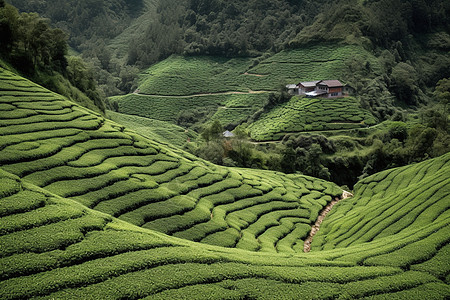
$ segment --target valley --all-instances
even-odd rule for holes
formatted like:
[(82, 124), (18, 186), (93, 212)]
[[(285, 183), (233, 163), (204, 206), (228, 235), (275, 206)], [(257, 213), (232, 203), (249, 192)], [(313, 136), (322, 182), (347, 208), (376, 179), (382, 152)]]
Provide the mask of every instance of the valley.
[(48, 1), (0, 0), (0, 231), (0, 299), (450, 299), (450, 112), (450, 50), (449, 4), (439, 0), (236, 1), (170, 0), (82, 0)]
[[(450, 155), (411, 166), (387, 171), (367, 178), (355, 187), (355, 196), (344, 200), (333, 209), (314, 238), (311, 253), (303, 253), (303, 242), (322, 208), (343, 191), (334, 184), (306, 176), (284, 174), (267, 171), (220, 167), (197, 158), (168, 144), (162, 144), (144, 137), (5, 70), (1, 70), (2, 90), (0, 94), (1, 107), (0, 138), (1, 175), (0, 227), (1, 297), (5, 299), (26, 298), (84, 298), (88, 297), (153, 298), (194, 297), (235, 298), (250, 297), (270, 299), (276, 295), (294, 298), (299, 294), (305, 297), (415, 297), (419, 295), (434, 298), (448, 297), (446, 253), (449, 233), (448, 204)], [(371, 211), (363, 215), (358, 210)]]

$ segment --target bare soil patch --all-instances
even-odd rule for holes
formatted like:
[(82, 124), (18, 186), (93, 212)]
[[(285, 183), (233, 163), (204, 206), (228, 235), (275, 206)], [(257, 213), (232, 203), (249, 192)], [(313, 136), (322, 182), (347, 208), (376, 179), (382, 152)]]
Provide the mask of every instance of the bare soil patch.
[(320, 226), (324, 219), (331, 210), (335, 204), (336, 204), (340, 201), (353, 196), (350, 192), (344, 191), (340, 198), (338, 197), (337, 197), (326, 206), (325, 207), (320, 213), (307, 238), (304, 243), (304, 251), (305, 253), (310, 252), (311, 248), (311, 245), (313, 238), (320, 228)]

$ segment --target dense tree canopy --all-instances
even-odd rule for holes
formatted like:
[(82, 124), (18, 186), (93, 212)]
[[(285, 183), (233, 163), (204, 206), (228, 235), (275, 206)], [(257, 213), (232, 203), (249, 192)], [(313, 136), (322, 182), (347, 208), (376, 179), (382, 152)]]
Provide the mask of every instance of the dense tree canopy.
[(67, 36), (61, 29), (53, 28), (49, 25), (49, 20), (41, 18), (37, 13), (25, 13), (19, 14), (15, 8), (9, 5), (4, 4), (0, 6), (0, 30), (2, 34), (2, 42), (1, 47), (3, 54), (7, 56), (17, 65), (23, 70), (31, 72), (37, 68), (42, 69), (46, 68), (60, 71), (64, 70), (67, 64), (65, 56), (67, 52)]
[[(0, 57), (4, 59), (14, 66), (19, 71), (27, 75), (35, 81), (78, 102), (89, 102), (93, 101), (96, 107), (102, 111), (104, 108), (103, 100), (97, 88), (96, 82), (92, 74), (87, 71), (87, 67), (82, 62), (74, 63), (73, 57), (68, 60), (73, 63), (68, 63), (67, 54), (68, 50), (67, 35), (64, 31), (58, 28), (53, 28), (50, 24), (50, 20), (41, 17), (36, 13), (19, 13), (16, 8), (2, 1), (0, 4), (0, 33), (2, 37), (2, 42), (0, 45)], [(74, 68), (79, 70), (80, 63), (84, 66), (84, 73), (74, 77)], [(69, 81), (73, 86), (67, 87)]]

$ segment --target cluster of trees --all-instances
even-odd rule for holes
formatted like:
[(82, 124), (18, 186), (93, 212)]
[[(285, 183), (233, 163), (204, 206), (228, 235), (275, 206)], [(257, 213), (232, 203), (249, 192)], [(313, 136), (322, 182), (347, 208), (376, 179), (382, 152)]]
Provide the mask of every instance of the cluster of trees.
[(8, 0), (9, 3), (24, 12), (36, 12), (45, 17), (50, 19), (55, 26), (62, 29), (70, 34), (69, 39), (69, 45), (78, 51), (99, 51), (98, 46), (106, 41), (115, 37), (124, 31), (128, 27), (131, 20), (142, 12), (144, 5), (143, 0), (62, 0), (50, 1)]
[(450, 148), (450, 128), (448, 118), (448, 104), (450, 101), (450, 79), (442, 79), (437, 84), (434, 95), (439, 102), (436, 104), (422, 108), (419, 112), (416, 120), (405, 123), (400, 121), (392, 123), (387, 130), (371, 137), (373, 146), (370, 154), (364, 168), (362, 176), (369, 175), (388, 168), (406, 165), (415, 162), (419, 162), (426, 159), (439, 156), (448, 152)]
[(174, 53), (192, 55), (248, 56), (258, 55), (269, 50), (279, 51), (306, 25), (312, 22), (313, 18), (321, 9), (316, 1), (305, 0), (300, 2), (284, 0), (271, 1), (267, 0), (235, 1), (214, 0), (210, 1), (202, 0), (167, 0), (159, 2), (157, 9), (158, 14), (142, 36), (136, 36), (133, 40), (128, 52), (128, 63), (143, 66), (148, 65), (164, 58)]
[[(98, 89), (93, 73), (81, 59), (73, 58), (67, 59), (68, 46), (67, 41), (67, 34), (59, 28), (52, 28), (49, 20), (41, 17), (36, 13), (19, 13), (17, 9), (11, 5), (6, 4), (4, 0), (0, 0), (0, 35), (2, 39), (0, 46), (0, 56), (18, 70), (38, 83), (54, 91), (64, 95), (91, 108), (95, 108), (100, 111), (104, 111), (103, 97)], [(92, 106), (88, 105), (93, 102)]]
[(260, 149), (254, 144), (250, 142), (248, 134), (244, 128), (239, 126), (233, 131), (234, 136), (230, 138), (223, 137), (224, 128), (217, 119), (205, 127), (201, 134), (202, 140), (195, 146), (191, 144), (186, 144), (186, 149), (199, 157), (221, 165), (233, 167), (240, 167), (260, 169), (280, 170), (281, 156), (281, 151), (279, 148), (283, 145), (272, 145), (267, 149)]
[(67, 50), (67, 35), (60, 29), (50, 27), (49, 20), (41, 18), (37, 13), (25, 13), (19, 14), (17, 10), (12, 6), (6, 4), (4, 0), (0, 0), (0, 34), (2, 37), (2, 42), (0, 48), (2, 55), (7, 57), (16, 66), (22, 71), (32, 74), (38, 69), (64, 71), (67, 65), (67, 61), (65, 57)]
[(202, 158), (221, 165), (236, 167), (252, 168), (273, 170), (288, 173), (300, 173), (329, 180), (331, 179), (331, 173), (325, 165), (324, 154), (331, 154), (336, 152), (336, 148), (334, 144), (322, 135), (303, 136), (291, 137), (281, 143), (270, 143), (259, 145), (251, 142), (245, 128), (239, 126), (233, 131), (234, 137), (226, 139), (223, 135), (224, 128), (217, 119), (204, 129), (201, 135), (203, 142), (200, 142), (196, 148), (188, 147), (187, 149)]
[[(112, 49), (109, 45), (112, 40), (124, 32), (130, 25), (134, 19), (140, 16), (145, 9), (145, 4), (143, 0), (67, 0), (49, 1), (7, 0), (13, 5), (17, 7), (23, 12), (36, 12), (52, 21), (52, 25), (68, 33), (67, 42), (72, 50), (81, 54), (84, 61), (88, 63), (100, 87), (106, 95), (112, 95), (131, 92), (136, 85), (136, 78), (140, 70), (133, 65), (127, 65), (120, 58), (126, 54), (129, 44), (131, 38), (125, 37), (121, 45)], [(121, 52), (126, 52), (122, 56)], [(139, 35), (143, 34), (139, 31)]]
[(216, 0), (212, 1), (198, 0), (190, 0), (187, 4), (187, 9), (184, 15), (184, 52), (191, 54), (208, 54), (232, 56), (257, 54), (269, 50), (279, 51), (284, 48), (288, 41), (295, 37), (303, 27), (311, 23), (325, 1), (306, 1), (271, 0), (230, 1)]
[(290, 42), (292, 46), (296, 46), (313, 42), (340, 40), (365, 36), (375, 45), (388, 49), (398, 41), (404, 42), (408, 40), (409, 35), (432, 32), (439, 28), (448, 29), (450, 5), (446, 1), (436, 0), (366, 0), (362, 2), (354, 0), (341, 0), (337, 1), (331, 1), (324, 5), (314, 23), (306, 27)]

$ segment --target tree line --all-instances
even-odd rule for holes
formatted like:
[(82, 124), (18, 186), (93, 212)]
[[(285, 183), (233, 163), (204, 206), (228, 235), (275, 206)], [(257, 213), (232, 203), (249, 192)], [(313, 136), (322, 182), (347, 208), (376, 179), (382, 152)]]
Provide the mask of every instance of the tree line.
[[(150, 1), (156, 8), (148, 8), (143, 0), (89, 0), (41, 1), (9, 0), (23, 11), (38, 11), (51, 19), (52, 23), (70, 33), (68, 41), (70, 46), (81, 53), (84, 59), (94, 66), (97, 81), (107, 95), (129, 93), (135, 86), (135, 80), (140, 70), (173, 54), (235, 56), (257, 56), (268, 51), (277, 52), (283, 49), (301, 47), (310, 43), (331, 42), (360, 43), (385, 61), (386, 70), (372, 81), (360, 83), (361, 77), (374, 76), (374, 71), (366, 61), (351, 61), (348, 81), (355, 85), (362, 84), (360, 94), (370, 94), (370, 89), (385, 89), (399, 99), (414, 105), (421, 103), (424, 99), (419, 90), (435, 85), (436, 81), (443, 77), (448, 77), (448, 57), (436, 52), (435, 63), (428, 61), (419, 62), (426, 70), (413, 63), (421, 58), (414, 55), (424, 47), (431, 47), (448, 53), (450, 36), (444, 33), (449, 31), (450, 6), (447, 1), (433, 0), (367, 0), (363, 1), (351, 0), (275, 0), (226, 1), (222, 0), (176, 0)], [(364, 101), (376, 116), (383, 118), (396, 114), (391, 105), (383, 109), (375, 109), (393, 101), (391, 97), (379, 100), (372, 97)], [(121, 51), (117, 50), (117, 45), (111, 46), (111, 42), (126, 29), (132, 21), (141, 16), (145, 16), (140, 25), (142, 30), (129, 30), (129, 35), (120, 42), (128, 44)], [(418, 41), (415, 37), (425, 33), (439, 32), (445, 32), (429, 41)], [(413, 74), (408, 81), (403, 74)], [(352, 77), (351, 72), (360, 74)]]
[(53, 28), (50, 24), (50, 20), (41, 17), (36, 13), (19, 13), (17, 9), (11, 5), (6, 4), (4, 0), (0, 0), (0, 35), (3, 41), (0, 45), (0, 56), (17, 70), (34, 81), (77, 102), (84, 104), (101, 111), (105, 109), (102, 95), (99, 90), (92, 71), (81, 59), (73, 57), (67, 57), (68, 47), (67, 41), (68, 37), (64, 31), (58, 28)]

